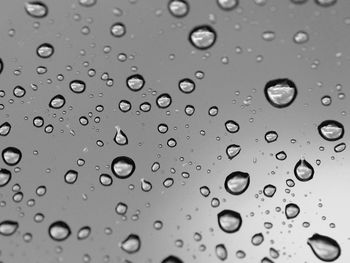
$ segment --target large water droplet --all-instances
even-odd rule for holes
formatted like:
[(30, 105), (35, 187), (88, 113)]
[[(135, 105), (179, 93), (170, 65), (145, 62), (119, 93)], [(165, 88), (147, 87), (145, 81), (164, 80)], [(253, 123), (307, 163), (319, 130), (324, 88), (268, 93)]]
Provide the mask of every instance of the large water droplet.
[(235, 144), (230, 144), (232, 145), (227, 146), (226, 151), (227, 157), (231, 160), (239, 154), (241, 150), (241, 147), (240, 146)]
[(130, 254), (138, 252), (141, 246), (141, 241), (138, 235), (134, 234), (130, 234), (125, 240), (121, 242), (120, 247), (126, 252)]
[(100, 181), (101, 185), (105, 186), (109, 186), (112, 185), (113, 181), (112, 177), (108, 174), (102, 173), (104, 174), (101, 174), (99, 178), (99, 183)]
[(273, 106), (277, 108), (284, 108), (292, 104), (295, 99), (297, 95), (297, 90), (296, 86), (294, 82), (288, 79), (284, 78), (280, 79), (277, 79), (269, 81), (267, 83), (264, 90), (265, 96), (269, 103)]
[(124, 24), (120, 22), (116, 22), (118, 23), (114, 23), (110, 28), (110, 31), (111, 35), (118, 38), (123, 37), (126, 33), (126, 28)]
[(70, 236), (71, 232), (70, 228), (67, 223), (66, 223), (63, 221), (54, 221), (49, 227), (49, 235), (53, 240), (58, 241), (63, 241), (67, 239)]
[(265, 136), (264, 136), (267, 143), (269, 143), (273, 142), (277, 140), (278, 136), (277, 132), (273, 131), (269, 131), (267, 132), (266, 132)]
[(97, 2), (97, 0), (79, 0), (79, 4), (84, 7), (90, 7), (94, 6)]
[(78, 230), (77, 237), (78, 240), (83, 240), (89, 237), (89, 236), (91, 232), (91, 228), (89, 226), (85, 226), (83, 227), (82, 227)]
[(328, 262), (334, 261), (340, 257), (341, 253), (341, 249), (337, 241), (327, 236), (322, 235), (318, 234), (315, 234), (307, 240), (307, 243), (311, 248), (316, 257), (323, 261)]
[(216, 41), (217, 35), (216, 37), (216, 32), (211, 26), (207, 25), (202, 25), (194, 28), (190, 31), (189, 36), (189, 40), (192, 45), (196, 48), (202, 50), (208, 49), (214, 45)]
[(195, 89), (196, 85), (195, 85), (194, 81), (188, 78), (187, 78), (180, 80), (178, 84), (179, 90), (184, 93), (187, 94), (192, 93)]
[(309, 34), (307, 32), (303, 31), (299, 31), (294, 34), (293, 39), (294, 43), (299, 44), (304, 44), (308, 42), (309, 40)]
[(29, 1), (31, 2), (26, 2), (24, 6), (26, 13), (30, 16), (34, 18), (43, 18), (47, 16), (48, 14), (48, 9), (47, 5), (40, 1)]
[(344, 143), (340, 143), (334, 146), (334, 151), (337, 153), (343, 152), (346, 148), (346, 144)]
[(312, 179), (314, 174), (314, 169), (309, 162), (308, 162), (304, 159), (300, 159), (296, 164), (294, 168), (294, 173), (296, 177), (299, 181), (304, 181), (302, 182), (308, 181)]
[(50, 100), (49, 105), (49, 107), (54, 109), (58, 109), (62, 108), (65, 104), (66, 102), (65, 97), (59, 94), (55, 96)]
[(162, 93), (164, 94), (159, 95), (156, 100), (156, 103), (159, 108), (164, 109), (170, 106), (172, 102), (172, 99), (170, 95), (166, 93)]
[(5, 164), (9, 165), (10, 166), (14, 166), (18, 164), (21, 160), (22, 156), (22, 153), (18, 148), (14, 147), (6, 147), (2, 152), (2, 158)]
[(242, 220), (241, 216), (238, 212), (231, 210), (223, 210), (217, 215), (219, 227), (225, 232), (228, 233), (232, 233), (237, 232), (240, 228), (242, 224)]
[(172, 15), (177, 18), (181, 18), (186, 16), (189, 12), (190, 7), (188, 1), (186, 0), (170, 0), (168, 4), (168, 9), (171, 15)]
[(19, 226), (18, 222), (10, 220), (5, 220), (0, 223), (0, 235), (6, 236), (10, 236), (15, 233)]
[(64, 178), (65, 182), (69, 184), (74, 184), (76, 181), (78, 177), (78, 172), (74, 170), (69, 170), (65, 173)]
[(4, 168), (0, 168), (0, 187), (3, 187), (9, 183), (11, 179), (12, 175), (10, 171)]
[(226, 130), (230, 133), (235, 133), (239, 131), (240, 127), (238, 123), (232, 120), (229, 120), (225, 122), (225, 126)]
[(288, 219), (292, 219), (297, 217), (300, 212), (300, 210), (299, 206), (293, 203), (290, 203), (285, 206), (285, 214), (287, 218)]
[(256, 246), (258, 246), (263, 243), (264, 239), (264, 237), (262, 233), (256, 233), (258, 234), (254, 234), (251, 239), (251, 243)]
[(131, 158), (124, 156), (119, 156), (112, 160), (111, 167), (112, 172), (116, 177), (121, 179), (125, 179), (131, 176), (134, 172), (136, 167), (135, 163)]
[(333, 120), (325, 120), (327, 121), (323, 121), (318, 127), (318, 131), (322, 138), (328, 141), (334, 141), (338, 140), (342, 138), (344, 134), (344, 127), (340, 122)]
[(239, 195), (245, 192), (247, 189), (249, 185), (250, 181), (250, 177), (248, 173), (243, 172), (239, 171), (235, 171), (230, 174), (226, 177), (224, 186), (227, 192), (234, 195)]
[(145, 83), (145, 80), (142, 75), (138, 74), (136, 74), (129, 76), (126, 80), (126, 84), (127, 86), (130, 90), (135, 92), (140, 90), (144, 87)]

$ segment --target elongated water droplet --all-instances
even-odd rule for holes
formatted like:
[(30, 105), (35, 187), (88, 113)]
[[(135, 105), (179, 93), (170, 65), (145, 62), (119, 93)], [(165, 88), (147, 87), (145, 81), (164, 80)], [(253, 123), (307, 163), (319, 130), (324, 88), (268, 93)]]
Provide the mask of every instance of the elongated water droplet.
[(262, 258), (261, 263), (274, 263), (272, 260), (267, 257), (263, 257), (265, 258)]
[(70, 236), (71, 232), (70, 228), (67, 223), (66, 223), (63, 221), (54, 221), (49, 227), (49, 236), (55, 241), (63, 241), (65, 240)]
[(294, 34), (293, 39), (294, 43), (299, 44), (304, 44), (308, 42), (309, 40), (309, 34), (307, 32), (303, 31), (299, 31)]
[(284, 78), (280, 79), (275, 79), (267, 82), (267, 83), (264, 90), (265, 96), (269, 103), (273, 106), (277, 108), (284, 108), (292, 104), (295, 99), (296, 99), (297, 95), (297, 90), (296, 86), (294, 82), (288, 79)]
[(300, 210), (299, 206), (293, 203), (290, 203), (285, 206), (285, 214), (287, 218), (287, 219), (291, 219), (295, 218), (299, 215), (300, 211)]
[(14, 166), (18, 164), (21, 161), (22, 157), (22, 153), (18, 148), (14, 147), (6, 147), (2, 152), (2, 158), (5, 164), (9, 165), (10, 166)]
[(116, 133), (114, 137), (114, 142), (119, 145), (121, 146), (129, 144), (128, 143), (128, 139), (125, 133), (121, 130), (119, 126), (114, 127), (117, 129)]
[(120, 245), (121, 249), (130, 254), (131, 254), (135, 253), (139, 251), (141, 246), (141, 241), (138, 235), (134, 234), (130, 234), (127, 238), (122, 241)]
[(230, 11), (238, 7), (239, 3), (239, 0), (217, 0), (217, 3), (220, 8), (225, 11)]
[(97, 0), (79, 0), (79, 4), (84, 7), (90, 7), (94, 6), (97, 2)]
[(242, 224), (242, 220), (241, 216), (238, 212), (231, 210), (222, 210), (217, 216), (220, 229), (227, 233), (232, 233), (237, 232), (240, 228)]
[(209, 25), (201, 25), (192, 29), (189, 34), (189, 40), (192, 45), (196, 48), (201, 50), (205, 50), (210, 48), (215, 44), (217, 36), (216, 35), (216, 31)]
[(276, 191), (276, 187), (273, 185), (269, 184), (265, 186), (263, 190), (263, 192), (265, 196), (270, 198), (273, 197)]
[(223, 261), (226, 260), (228, 255), (227, 250), (224, 244), (218, 244), (217, 246), (216, 244), (215, 251), (216, 255), (218, 258), (219, 259)]
[(8, 122), (4, 122), (4, 123), (0, 125), (0, 136), (7, 136), (10, 132), (12, 127), (10, 123)]
[(334, 151), (337, 153), (343, 152), (346, 148), (346, 144), (344, 143), (340, 143), (335, 146), (334, 147)]
[(11, 220), (5, 220), (0, 223), (0, 235), (6, 236), (10, 236), (16, 232), (19, 226), (18, 222)]
[(294, 173), (297, 179), (304, 182), (308, 181), (312, 179), (314, 174), (314, 169), (309, 162), (308, 162), (304, 159), (300, 159), (296, 164), (294, 168)]
[(226, 177), (224, 186), (227, 192), (234, 195), (239, 195), (243, 193), (247, 190), (248, 187), (250, 182), (250, 178), (249, 174), (244, 172), (238, 171), (234, 172), (233, 172)]
[(83, 240), (87, 238), (88, 238), (91, 233), (91, 228), (89, 226), (85, 226), (83, 227), (82, 227), (78, 230), (77, 237), (78, 240)]
[(337, 259), (338, 259), (341, 254), (341, 249), (337, 241), (327, 236), (321, 235), (316, 233), (311, 237), (307, 240), (307, 243), (311, 248), (316, 257), (323, 261), (327, 262), (331, 262), (336, 260)]
[(176, 18), (182, 18), (186, 16), (189, 12), (190, 7), (188, 1), (186, 0), (170, 0), (168, 4), (168, 9), (171, 15), (172, 15)]
[(142, 178), (141, 181), (141, 188), (144, 192), (148, 192), (152, 190), (152, 186), (151, 182), (148, 181)]
[(335, 5), (337, 2), (337, 0), (314, 0), (317, 5), (323, 7), (329, 7)]
[(62, 108), (65, 104), (66, 102), (65, 97), (59, 94), (55, 96), (50, 100), (49, 105), (49, 107), (54, 109), (58, 109)]
[(48, 14), (48, 9), (47, 5), (40, 1), (28, 1), (30, 2), (26, 2), (24, 7), (27, 14), (32, 17), (35, 18), (43, 18), (47, 16)]
[(121, 179), (125, 179), (131, 176), (134, 172), (136, 168), (135, 163), (131, 158), (124, 156), (119, 156), (112, 160), (111, 167), (112, 172), (116, 177)]
[(231, 160), (239, 154), (241, 150), (241, 147), (240, 146), (235, 144), (230, 144), (232, 145), (227, 146), (226, 151), (227, 157)]
[(12, 175), (12, 173), (8, 170), (4, 168), (0, 168), (0, 187), (3, 187), (9, 183), (11, 179)]
[(333, 120), (325, 120), (327, 121), (323, 121), (318, 127), (318, 131), (322, 138), (328, 141), (335, 141), (341, 139), (344, 135), (344, 126), (340, 122)]
[(275, 159), (282, 161), (286, 159), (287, 158), (287, 154), (283, 151), (278, 152), (275, 156), (277, 158)]
[(262, 233), (256, 233), (258, 234), (254, 234), (251, 239), (251, 243), (255, 246), (258, 246), (263, 243), (264, 239), (264, 237)]

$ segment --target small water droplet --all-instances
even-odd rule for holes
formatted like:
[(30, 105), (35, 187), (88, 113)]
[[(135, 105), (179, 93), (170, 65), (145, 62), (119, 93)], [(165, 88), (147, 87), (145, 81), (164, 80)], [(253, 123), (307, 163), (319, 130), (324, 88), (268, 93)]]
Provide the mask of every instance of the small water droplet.
[(217, 216), (220, 229), (227, 233), (232, 233), (237, 232), (240, 228), (242, 224), (242, 220), (241, 216), (238, 212), (231, 210), (222, 210)]

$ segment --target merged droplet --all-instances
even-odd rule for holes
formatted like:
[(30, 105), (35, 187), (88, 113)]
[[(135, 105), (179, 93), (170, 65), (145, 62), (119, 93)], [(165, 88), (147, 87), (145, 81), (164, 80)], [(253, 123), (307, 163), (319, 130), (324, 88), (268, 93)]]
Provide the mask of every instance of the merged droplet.
[(130, 254), (131, 254), (135, 253), (139, 251), (141, 246), (141, 241), (138, 235), (134, 234), (130, 234), (127, 238), (122, 241), (120, 245), (121, 249)]
[(171, 255), (167, 257), (160, 262), (162, 263), (183, 263), (183, 261), (177, 257), (172, 255)]
[(186, 16), (189, 12), (190, 7), (188, 1), (186, 0), (170, 0), (168, 3), (168, 9), (171, 15), (172, 15), (177, 18), (182, 18)]
[(124, 24), (120, 22), (116, 22), (118, 23), (114, 23), (110, 28), (110, 31), (111, 35), (118, 38), (123, 37), (126, 33), (126, 28)]
[(66, 222), (62, 221), (54, 221), (49, 227), (49, 236), (55, 241), (63, 241), (67, 239), (70, 236), (71, 232), (69, 225)]
[(80, 80), (74, 80), (70, 82), (69, 86), (71, 91), (78, 94), (84, 92), (86, 88), (86, 85), (84, 81)]
[(10, 171), (4, 168), (0, 168), (0, 187), (3, 187), (9, 183), (11, 179), (12, 175)]
[(127, 86), (130, 90), (135, 92), (140, 90), (144, 87), (145, 83), (145, 80), (143, 76), (139, 74), (135, 74), (130, 76), (126, 79), (126, 84)]
[(238, 123), (232, 120), (229, 120), (225, 122), (225, 126), (226, 130), (230, 133), (237, 133), (239, 131), (240, 127)]
[(297, 179), (304, 182), (308, 181), (312, 179), (314, 174), (314, 169), (311, 164), (304, 159), (300, 159), (296, 164), (294, 168), (294, 173)]
[(208, 49), (214, 45), (217, 37), (216, 32), (210, 25), (201, 25), (192, 29), (189, 34), (189, 40), (192, 45), (196, 48), (201, 50), (205, 50)]
[(78, 240), (83, 240), (89, 237), (91, 233), (91, 228), (89, 226), (86, 226), (82, 227), (78, 230), (77, 237)]
[(43, 43), (38, 47), (36, 51), (38, 56), (41, 58), (46, 59), (50, 57), (54, 54), (54, 48), (51, 44), (47, 43)]
[(220, 8), (225, 11), (230, 11), (238, 7), (239, 3), (239, 0), (217, 0), (217, 3)]
[(188, 78), (186, 78), (181, 80), (180, 80), (178, 84), (179, 90), (184, 93), (187, 94), (192, 93), (195, 89), (196, 86), (194, 81)]
[(231, 210), (222, 210), (217, 216), (220, 229), (227, 233), (232, 233), (237, 232), (240, 228), (242, 224), (242, 220), (241, 216), (238, 212)]
[(232, 145), (227, 146), (226, 150), (226, 154), (229, 160), (231, 160), (239, 154), (241, 150), (241, 147), (240, 146), (235, 144), (230, 144)]
[(292, 219), (296, 218), (299, 214), (300, 213), (300, 209), (299, 206), (294, 203), (290, 203), (285, 206), (285, 214), (287, 218), (288, 219)]
[(12, 127), (10, 123), (9, 122), (5, 122), (1, 124), (0, 127), (0, 136), (7, 136), (10, 132)]
[(337, 242), (337, 241), (327, 236), (322, 235), (315, 233), (314, 235), (307, 240), (307, 243), (311, 248), (316, 257), (323, 261), (327, 262), (331, 262), (336, 260), (337, 259), (338, 259), (341, 254), (341, 250), (340, 246)]
[(263, 190), (264, 195), (267, 197), (272, 198), (276, 192), (277, 188), (273, 185), (269, 184), (265, 186)]
[(114, 127), (117, 129), (116, 133), (114, 137), (114, 142), (119, 145), (121, 146), (129, 144), (128, 143), (128, 138), (125, 133), (121, 130), (119, 126)]
[(111, 167), (112, 172), (116, 177), (121, 179), (125, 179), (131, 176), (134, 172), (136, 167), (135, 163), (131, 158), (124, 156), (119, 156), (112, 160)]
[(297, 95), (297, 89), (295, 83), (289, 79), (285, 78), (280, 78), (282, 79), (275, 79), (267, 82), (267, 83), (264, 90), (265, 96), (269, 103), (273, 106), (277, 108), (284, 108), (292, 104), (295, 99)]
[(215, 251), (217, 258), (223, 261), (227, 259), (228, 255), (227, 250), (224, 244), (218, 244), (217, 246), (216, 244)]
[(65, 97), (59, 94), (55, 96), (50, 100), (49, 105), (49, 107), (54, 109), (58, 109), (62, 108), (65, 104), (66, 102)]
[(226, 177), (224, 186), (227, 192), (234, 195), (239, 195), (245, 192), (247, 189), (249, 185), (250, 181), (250, 177), (248, 173), (243, 172), (239, 171), (235, 171), (230, 174)]
[(28, 1), (30, 2), (26, 2), (24, 6), (26, 13), (30, 16), (34, 18), (43, 18), (47, 16), (49, 11), (47, 5), (40, 1)]
[(258, 246), (263, 243), (264, 239), (264, 237), (262, 233), (257, 233), (253, 235), (251, 239), (251, 242), (254, 246)]
[(10, 236), (16, 232), (19, 226), (18, 222), (11, 220), (5, 220), (0, 223), (0, 235), (6, 236)]
[(343, 124), (340, 123), (340, 122), (333, 120), (325, 120), (327, 121), (323, 121), (318, 127), (318, 131), (322, 138), (328, 141), (335, 141), (340, 139), (344, 136), (344, 132), (345, 132)]
[(337, 2), (337, 0), (314, 0), (316, 4), (322, 7), (329, 7), (335, 5)]
[(22, 157), (22, 153), (18, 148), (14, 147), (6, 147), (2, 152), (2, 158), (5, 164), (9, 165), (10, 166), (14, 166), (18, 164), (21, 161)]
[(159, 95), (156, 100), (156, 103), (159, 108), (163, 109), (167, 108), (171, 105), (172, 101), (172, 99), (170, 95), (166, 93), (162, 93), (164, 94)]

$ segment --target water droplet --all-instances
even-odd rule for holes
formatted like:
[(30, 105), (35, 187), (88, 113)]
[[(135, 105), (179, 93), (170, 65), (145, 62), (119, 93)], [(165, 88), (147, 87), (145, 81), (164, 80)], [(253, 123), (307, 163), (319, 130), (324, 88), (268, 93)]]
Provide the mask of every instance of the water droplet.
[(124, 24), (120, 22), (116, 22), (118, 23), (114, 23), (110, 28), (110, 31), (111, 35), (118, 38), (123, 37), (126, 33), (126, 28)]
[(214, 45), (216, 41), (217, 35), (216, 37), (216, 32), (211, 26), (207, 25), (202, 25), (194, 28), (190, 31), (189, 38), (190, 43), (196, 48), (201, 50), (205, 50), (208, 49)]
[(308, 162), (304, 159), (300, 159), (296, 164), (294, 168), (294, 173), (296, 177), (299, 181), (305, 182), (311, 180), (313, 177), (314, 173), (314, 169), (309, 162)]
[(74, 184), (76, 181), (78, 177), (78, 172), (74, 170), (69, 170), (65, 173), (64, 178), (65, 182), (69, 184)]
[(127, 86), (130, 90), (135, 92), (140, 90), (144, 87), (145, 83), (145, 80), (142, 75), (138, 74), (136, 74), (129, 76), (126, 80), (126, 84)]
[(186, 16), (189, 12), (190, 7), (188, 1), (186, 0), (170, 0), (168, 4), (168, 9), (170, 13), (170, 14), (177, 18), (182, 18)]
[(340, 122), (333, 120), (325, 120), (327, 121), (323, 121), (318, 127), (318, 131), (322, 138), (328, 141), (334, 141), (338, 140), (342, 138), (344, 134), (344, 127)]
[(238, 123), (232, 120), (229, 120), (225, 122), (225, 126), (226, 130), (230, 133), (235, 133), (239, 131), (240, 127)]
[(128, 143), (128, 139), (126, 135), (119, 127), (120, 126), (116, 126), (116, 130), (117, 130), (115, 135), (114, 138), (114, 142), (119, 145), (121, 146), (129, 144)]
[(239, 195), (243, 193), (247, 190), (248, 187), (250, 182), (250, 178), (249, 174), (244, 172), (238, 171), (234, 172), (233, 172), (226, 177), (224, 186), (227, 192), (233, 195)]
[(26, 93), (26, 90), (22, 87), (18, 85), (13, 89), (13, 95), (18, 98), (19, 98), (23, 97)]
[(115, 210), (118, 215), (125, 215), (128, 209), (128, 208), (127, 204), (120, 202), (116, 205)]
[(237, 232), (240, 228), (242, 224), (242, 219), (240, 214), (239, 213), (232, 210), (222, 210), (217, 216), (220, 229), (227, 233), (232, 233)]
[(344, 143), (340, 143), (335, 146), (334, 147), (334, 151), (337, 153), (339, 153), (345, 150), (346, 148), (346, 144)]
[(262, 39), (266, 41), (273, 41), (275, 39), (276, 35), (274, 31), (266, 31), (262, 33)]
[(209, 116), (213, 117), (217, 115), (218, 113), (218, 107), (217, 106), (213, 106), (209, 108), (208, 112)]
[(215, 251), (216, 255), (218, 258), (219, 259), (223, 261), (226, 260), (228, 255), (227, 250), (224, 244), (218, 244), (217, 246), (216, 244)]
[(269, 103), (273, 106), (277, 108), (284, 108), (292, 104), (295, 99), (297, 95), (297, 90), (296, 86), (294, 82), (288, 79), (284, 78), (280, 79), (275, 79), (267, 82), (267, 83), (264, 90), (265, 96)]
[(162, 263), (183, 263), (183, 261), (177, 257), (172, 255), (171, 255), (167, 257), (160, 262)]
[(267, 143), (269, 143), (273, 142), (277, 140), (278, 136), (277, 132), (273, 131), (269, 131), (267, 132), (266, 132), (265, 136), (264, 136)]
[(186, 78), (181, 80), (180, 80), (178, 84), (179, 90), (184, 93), (187, 94), (192, 93), (195, 89), (196, 86), (194, 81), (188, 78)]
[(65, 104), (66, 102), (65, 97), (59, 94), (55, 96), (50, 100), (49, 105), (49, 107), (54, 109), (58, 109), (62, 108)]
[(132, 107), (130, 102), (126, 100), (121, 100), (119, 103), (119, 108), (122, 112), (126, 112), (130, 111)]
[(85, 91), (86, 87), (86, 85), (84, 81), (80, 80), (74, 80), (70, 82), (69, 86), (72, 92), (79, 94), (79, 93), (83, 93)]
[(4, 123), (0, 125), (0, 136), (7, 136), (10, 132), (12, 127), (10, 123), (8, 122), (4, 122)]
[(0, 187), (3, 187), (9, 183), (11, 179), (12, 175), (10, 171), (4, 168), (0, 168)]
[(101, 185), (105, 186), (109, 186), (112, 185), (113, 181), (112, 177), (108, 174), (104, 174), (106, 173), (102, 174), (101, 174), (99, 178), (99, 183), (100, 181)]
[(89, 226), (85, 226), (83, 227), (82, 227), (78, 230), (77, 237), (78, 240), (83, 240), (89, 237), (89, 236), (91, 232), (91, 228)]
[(195, 109), (194, 106), (190, 105), (188, 105), (185, 107), (185, 111), (186, 115), (191, 116), (195, 113)]
[(275, 156), (277, 158), (275, 159), (282, 161), (286, 159), (287, 158), (287, 154), (283, 151), (278, 152)]
[(251, 243), (256, 246), (258, 246), (263, 243), (264, 239), (264, 237), (262, 233), (256, 233), (258, 234), (254, 234), (251, 239)]
[(225, 11), (230, 11), (238, 7), (239, 3), (239, 0), (217, 0), (217, 3), (220, 8)]
[(152, 184), (148, 181), (142, 178), (141, 181), (141, 188), (144, 192), (148, 192), (152, 190)]
[(97, 0), (79, 0), (79, 4), (84, 7), (90, 7), (94, 6), (97, 2)]
[(290, 203), (285, 206), (285, 214), (287, 218), (288, 219), (292, 219), (297, 217), (300, 212), (300, 210), (299, 206), (293, 203)]
[(202, 196), (207, 197), (210, 195), (210, 190), (207, 186), (204, 186), (200, 187), (200, 192)]
[(316, 257), (323, 261), (329, 262), (334, 261), (340, 257), (341, 253), (341, 249), (337, 241), (327, 236), (322, 235), (318, 234), (315, 234), (307, 240), (307, 243), (311, 248)]
[(294, 34), (293, 39), (294, 43), (299, 44), (304, 44), (308, 42), (309, 40), (309, 34), (307, 32), (303, 31), (299, 31)]
[(47, 5), (40, 1), (29, 1), (31, 2), (26, 2), (24, 6), (26, 13), (30, 16), (34, 18), (43, 18), (47, 16), (48, 14), (48, 9)]
[(0, 223), (0, 235), (6, 236), (10, 236), (16, 232), (19, 226), (18, 222), (10, 220), (5, 220)]
[(322, 7), (329, 7), (335, 5), (337, 2), (337, 0), (314, 0), (316, 4)]
[(273, 197), (276, 191), (276, 187), (273, 185), (269, 184), (265, 186), (263, 190), (263, 192), (265, 196), (270, 198)]
[(51, 57), (54, 53), (54, 48), (51, 44), (47, 43), (42, 43), (37, 49), (37, 55), (41, 58), (45, 59)]
[(264, 257), (263, 259), (262, 257), (261, 263), (275, 263), (273, 261), (266, 257)]
[(164, 94), (159, 95), (156, 100), (156, 103), (159, 108), (163, 109), (167, 108), (171, 105), (172, 101), (172, 99), (170, 95), (166, 93), (162, 93)]
[(129, 177), (134, 173), (135, 169), (136, 168), (135, 163), (131, 158), (124, 156), (119, 156), (112, 160), (111, 167), (112, 172), (116, 177), (121, 179), (125, 179)]
[(2, 158), (5, 164), (9, 165), (10, 166), (14, 166), (18, 164), (21, 161), (22, 157), (22, 153), (18, 148), (14, 147), (6, 147), (2, 152)]
[(330, 106), (332, 102), (332, 100), (330, 96), (326, 95), (321, 98), (321, 102), (323, 106)]
[(71, 232), (70, 228), (67, 223), (66, 223), (63, 221), (54, 221), (49, 227), (49, 236), (55, 241), (63, 241), (65, 240), (70, 236)]
[(124, 241), (122, 241), (120, 245), (121, 249), (130, 254), (135, 253), (139, 251), (141, 246), (141, 241), (138, 235), (134, 234), (130, 234)]
[(235, 144), (230, 144), (232, 145), (227, 146), (226, 151), (227, 156), (229, 160), (231, 160), (239, 154), (241, 150), (241, 147), (240, 146)]

